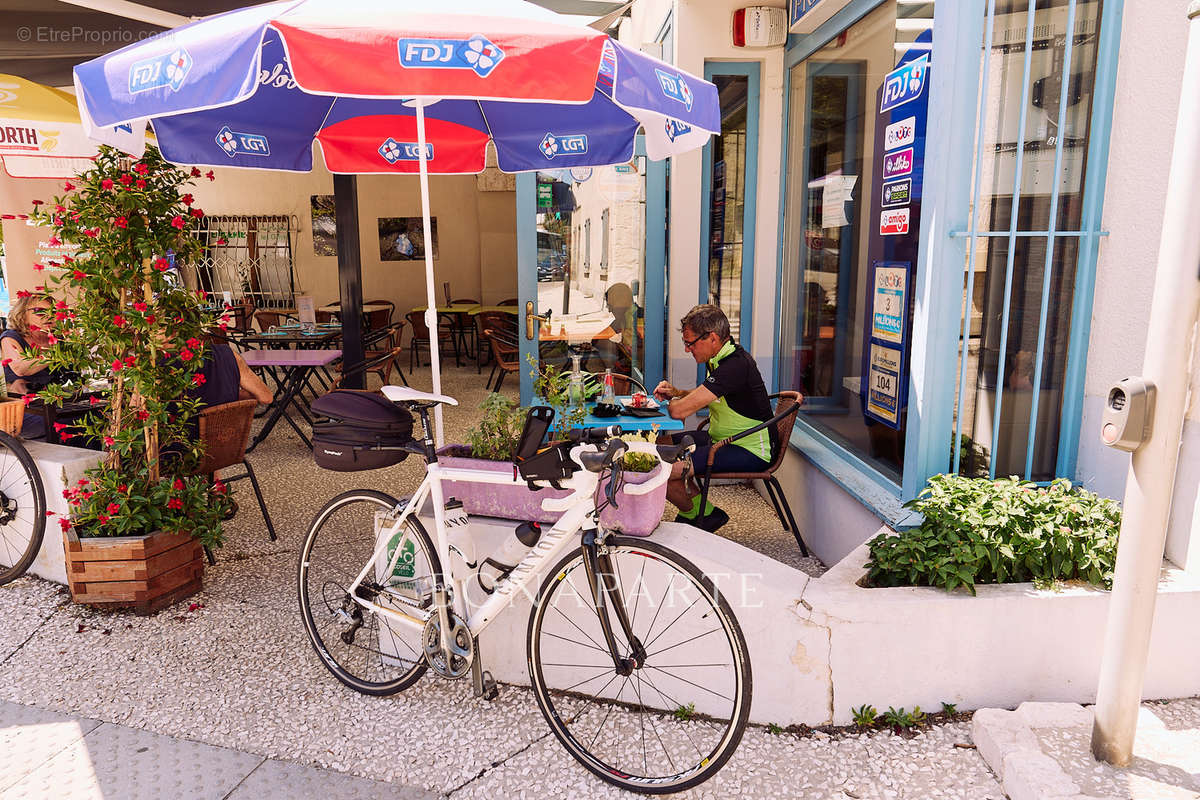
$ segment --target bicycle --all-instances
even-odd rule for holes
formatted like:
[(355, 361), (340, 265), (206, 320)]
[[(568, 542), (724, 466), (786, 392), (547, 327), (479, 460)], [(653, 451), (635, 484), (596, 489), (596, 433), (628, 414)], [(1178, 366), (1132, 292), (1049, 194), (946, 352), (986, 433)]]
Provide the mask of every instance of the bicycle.
[(37, 467), (20, 438), (0, 430), (0, 585), (6, 584), (23, 575), (36, 558), (43, 540), (46, 518), (46, 510), (44, 490)]
[[(618, 440), (619, 429), (573, 432), (568, 441), (540, 447), (554, 411), (536, 407), (528, 413), (512, 475), (441, 467), (434, 449), (428, 411), (438, 403), (457, 404), (452, 398), (386, 385), (384, 395), (418, 414), (424, 431), (409, 447), (426, 461), (426, 476), (410, 499), (402, 500), (371, 490), (348, 491), (332, 499), (314, 518), (301, 549), (297, 577), (304, 628), (322, 663), (345, 685), (366, 695), (387, 696), (412, 686), (428, 669), (453, 680), (471, 673), (476, 696), (494, 699), (498, 687), (481, 663), (477, 637), (513, 599), (523, 594), (532, 598), (526, 648), (530, 682), (540, 710), (558, 740), (587, 770), (613, 785), (648, 794), (677, 792), (706, 781), (726, 763), (740, 742), (749, 715), (752, 677), (746, 641), (730, 606), (708, 578), (688, 560), (653, 540), (617, 535), (597, 526), (601, 509), (615, 501), (621, 482), (621, 459), (627, 451), (652, 453), (668, 463), (690, 452), (692, 445), (663, 446)], [(468, 609), (466, 583), (443, 565), (452, 564), (442, 481), (465, 480), (572, 489), (567, 498), (543, 500), (543, 509), (563, 513), (515, 566), (501, 575), (478, 607)], [(662, 469), (658, 479), (623, 487), (629, 493), (647, 493), (666, 480), (670, 471)], [(431, 538), (417, 511), (435, 520)], [(545, 576), (535, 596), (525, 592), (539, 576)]]

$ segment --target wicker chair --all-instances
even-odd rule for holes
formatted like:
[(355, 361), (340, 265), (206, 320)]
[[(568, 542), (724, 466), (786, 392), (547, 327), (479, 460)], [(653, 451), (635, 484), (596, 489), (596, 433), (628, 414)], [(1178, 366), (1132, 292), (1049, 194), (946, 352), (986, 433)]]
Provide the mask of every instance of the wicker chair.
[[(408, 323), (411, 328), (410, 347), (410, 371), (412, 371), (418, 356), (418, 352), (421, 347), (429, 348), (430, 342), (430, 332), (425, 321), (425, 312), (414, 311), (407, 314)], [(439, 344), (439, 359), (444, 355), (445, 350), (440, 348), (444, 341), (448, 348), (457, 351), (456, 342), (449, 328), (438, 324)]]
[[(255, 474), (245, 454), (257, 401), (248, 399), (207, 407), (199, 413), (199, 441), (205, 445), (205, 454), (194, 474), (213, 475), (219, 470), (240, 464), (245, 468), (246, 473), (222, 478), (226, 484), (245, 479), (249, 479), (259, 505), (270, 540), (275, 541), (277, 536)], [(215, 563), (212, 553), (207, 552), (209, 563)]]
[[(777, 517), (787, 530), (791, 532), (799, 545), (802, 555), (808, 556), (809, 552), (794, 518), (786, 497), (774, 474), (782, 462), (794, 423), (804, 397), (797, 391), (783, 391), (770, 397), (776, 401), (776, 413), (771, 419), (734, 436), (712, 443), (708, 454), (707, 469), (696, 477), (701, 489), (701, 509), (706, 507), (711, 480), (715, 478), (751, 481), (762, 480)], [(767, 468), (760, 472), (733, 473), (713, 472), (711, 468), (717, 451), (730, 443), (771, 426), (777, 429), (777, 441), (774, 456)]]
[[(494, 392), (499, 392), (506, 375), (511, 372), (515, 372), (520, 368), (519, 355), (519, 346), (515, 338), (511, 338), (505, 332), (488, 329), (483, 332), (485, 337), (490, 343), (491, 349), (495, 362), (488, 380), (488, 388)], [(495, 380), (495, 386), (491, 385), (498, 368), (499, 373)]]

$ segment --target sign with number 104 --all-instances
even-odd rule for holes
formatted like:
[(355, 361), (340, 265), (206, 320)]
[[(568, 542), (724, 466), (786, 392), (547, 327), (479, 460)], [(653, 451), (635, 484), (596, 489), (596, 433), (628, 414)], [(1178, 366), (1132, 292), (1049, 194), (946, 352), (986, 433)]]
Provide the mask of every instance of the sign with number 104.
[(901, 351), (893, 348), (873, 343), (870, 347), (870, 358), (867, 393), (867, 413), (892, 427), (898, 427), (900, 403), (900, 371)]

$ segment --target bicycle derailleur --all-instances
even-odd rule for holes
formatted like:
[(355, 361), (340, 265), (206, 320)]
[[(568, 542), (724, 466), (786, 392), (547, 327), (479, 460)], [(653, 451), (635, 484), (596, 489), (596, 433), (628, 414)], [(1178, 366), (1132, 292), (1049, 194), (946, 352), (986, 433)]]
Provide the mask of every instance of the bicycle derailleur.
[(425, 658), (431, 669), (441, 676), (452, 679), (462, 678), (470, 671), (475, 658), (475, 646), (474, 639), (465, 623), (458, 615), (450, 613), (450, 647), (448, 653), (443, 649), (440, 622), (437, 614), (432, 614), (425, 626), (422, 639)]

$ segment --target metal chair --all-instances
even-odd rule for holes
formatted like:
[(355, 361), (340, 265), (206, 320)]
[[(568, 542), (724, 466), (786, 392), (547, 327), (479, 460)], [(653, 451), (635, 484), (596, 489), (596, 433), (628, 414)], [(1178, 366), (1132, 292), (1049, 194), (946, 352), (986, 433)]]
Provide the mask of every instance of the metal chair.
[(515, 340), (518, 332), (516, 316), (507, 312), (489, 311), (482, 311), (475, 315), (476, 333), (478, 344), (476, 353), (477, 367), (477, 373), (481, 373), (482, 366), (491, 360), (491, 346), (485, 346), (486, 342), (485, 331), (489, 329), (500, 332)]
[(341, 388), (343, 381), (348, 377), (360, 374), (375, 373), (379, 375), (384, 385), (390, 384), (391, 375), (393, 368), (397, 369), (407, 387), (408, 383), (399, 367), (399, 358), (404, 354), (404, 347), (396, 346), (387, 351), (377, 352), (374, 356), (367, 358), (358, 364), (340, 369), (341, 374), (333, 381), (332, 390)]
[[(417, 359), (419, 350), (422, 346), (428, 349), (430, 344), (430, 332), (425, 321), (425, 312), (419, 311), (413, 311), (406, 315), (410, 327), (412, 331), (410, 339), (410, 371), (414, 370), (414, 364)], [(438, 324), (439, 346), (444, 341), (457, 352), (457, 344), (455, 339), (448, 328)], [(444, 351), (439, 350), (439, 361)]]
[(294, 322), (298, 321), (297, 317), (291, 314), (284, 312), (268, 310), (258, 310), (253, 313), (253, 317), (258, 326), (260, 331), (264, 332), (268, 331), (270, 327), (277, 327), (285, 320), (289, 322)]
[[(775, 414), (771, 419), (738, 434), (712, 443), (710, 447), (705, 473), (695, 475), (701, 489), (700, 509), (706, 508), (711, 480), (715, 478), (752, 481), (762, 480), (775, 512), (781, 523), (795, 538), (803, 556), (808, 556), (809, 552), (782, 489), (774, 475), (783, 460), (798, 411), (804, 398), (798, 391), (784, 391), (769, 397), (777, 401)], [(717, 451), (732, 442), (773, 426), (777, 432), (774, 456), (766, 469), (759, 472), (713, 472), (711, 468)]]
[[(249, 479), (261, 511), (270, 540), (275, 541), (277, 536), (254, 471), (245, 456), (257, 401), (249, 399), (231, 402), (205, 408), (198, 415), (199, 439), (205, 448), (204, 456), (193, 474), (214, 476), (217, 471), (240, 464), (245, 468), (246, 473), (222, 478), (223, 483), (229, 484), (239, 480)], [(213, 554), (205, 549), (210, 564), (216, 563)]]

